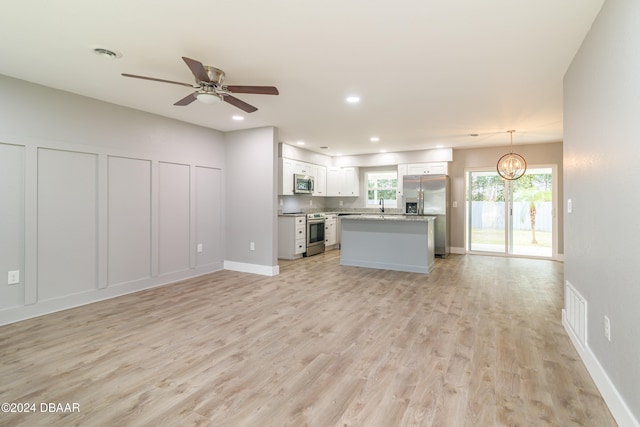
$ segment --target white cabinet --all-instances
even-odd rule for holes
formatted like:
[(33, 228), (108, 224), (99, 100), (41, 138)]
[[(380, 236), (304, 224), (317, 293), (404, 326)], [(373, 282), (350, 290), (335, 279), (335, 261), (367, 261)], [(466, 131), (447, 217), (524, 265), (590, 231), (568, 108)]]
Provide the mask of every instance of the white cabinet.
[(325, 197), (327, 192), (326, 188), (327, 180), (327, 168), (324, 166), (315, 165), (316, 170), (315, 177), (315, 186), (313, 196)]
[(315, 172), (315, 165), (299, 161), (294, 161), (294, 173), (297, 174), (314, 176)]
[(325, 248), (328, 248), (337, 244), (337, 215), (331, 214), (325, 216)]
[(399, 164), (398, 166), (397, 181), (397, 195), (396, 199), (397, 201), (401, 201), (402, 200), (403, 192), (403, 177), (408, 174), (408, 165), (406, 164)]
[(340, 175), (341, 171), (339, 167), (327, 167), (326, 184), (326, 196), (339, 196), (339, 189)]
[(340, 190), (341, 196), (359, 196), (359, 186), (358, 167), (348, 167), (342, 168), (341, 175), (341, 185)]
[(330, 196), (335, 197), (355, 197), (359, 196), (359, 172), (357, 167), (327, 167), (285, 158), (279, 158), (278, 195), (294, 195), (294, 174), (300, 174), (314, 176), (314, 189), (313, 196), (324, 197)]
[(278, 258), (285, 259), (294, 259), (302, 257), (306, 250), (306, 216), (301, 215), (297, 216), (278, 216)]
[(290, 159), (281, 158), (279, 159), (278, 194), (281, 195), (293, 195), (294, 181), (294, 161)]
[(448, 162), (433, 162), (429, 163), (408, 164), (407, 167), (408, 167), (407, 174), (410, 175), (428, 175), (441, 174), (448, 175)]
[(326, 167), (313, 164), (285, 158), (279, 158), (278, 195), (294, 195), (294, 174), (308, 175), (314, 177), (314, 183), (315, 183), (313, 196), (326, 196)]
[(358, 167), (346, 167), (342, 168), (336, 167), (329, 167), (327, 170), (327, 184), (326, 188), (327, 196), (340, 197), (355, 197), (359, 196), (359, 186)]

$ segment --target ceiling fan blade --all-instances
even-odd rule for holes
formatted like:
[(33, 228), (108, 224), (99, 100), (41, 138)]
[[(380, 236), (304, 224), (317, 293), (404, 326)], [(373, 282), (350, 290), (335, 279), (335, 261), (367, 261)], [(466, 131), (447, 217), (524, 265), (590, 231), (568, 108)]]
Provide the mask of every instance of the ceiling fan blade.
[(166, 83), (168, 83), (185, 86), (193, 88), (197, 88), (199, 86), (195, 86), (191, 84), (173, 81), (162, 79), (155, 78), (136, 75), (125, 73), (120, 74), (125, 77), (128, 77), (141, 79), (155, 81)]
[(236, 85), (226, 86), (226, 87), (230, 92), (235, 93), (257, 94), (268, 95), (278, 95), (279, 93), (277, 88), (272, 86), (252, 86)]
[(173, 105), (180, 106), (184, 106), (188, 105), (196, 100), (195, 92), (190, 94), (173, 104)]
[(186, 57), (182, 57), (182, 58), (198, 81), (210, 82), (210, 80), (207, 72), (202, 63), (198, 61)]
[(224, 97), (224, 101), (231, 104), (240, 109), (248, 113), (253, 113), (251, 112), (257, 111), (257, 108), (237, 98), (230, 95), (225, 95)]

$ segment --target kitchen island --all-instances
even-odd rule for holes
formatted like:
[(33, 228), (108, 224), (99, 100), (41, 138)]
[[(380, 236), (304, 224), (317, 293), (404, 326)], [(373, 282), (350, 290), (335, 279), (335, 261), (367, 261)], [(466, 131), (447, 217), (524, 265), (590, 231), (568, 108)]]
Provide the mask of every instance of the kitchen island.
[(354, 215), (341, 217), (341, 252), (340, 261), (341, 265), (355, 266), (408, 272), (429, 273), (434, 267), (435, 248), (434, 233), (435, 216), (373, 215)]

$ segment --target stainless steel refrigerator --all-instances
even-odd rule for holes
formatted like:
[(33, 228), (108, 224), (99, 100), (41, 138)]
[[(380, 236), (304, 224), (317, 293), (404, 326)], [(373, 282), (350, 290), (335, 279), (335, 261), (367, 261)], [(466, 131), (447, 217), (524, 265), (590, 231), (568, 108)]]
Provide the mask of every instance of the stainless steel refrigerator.
[(423, 215), (436, 217), (434, 234), (435, 238), (435, 255), (441, 257), (447, 257), (450, 251), (450, 214), (449, 210), (450, 202), (450, 190), (449, 177), (446, 175), (405, 175), (403, 178), (403, 193), (404, 213), (410, 215)]

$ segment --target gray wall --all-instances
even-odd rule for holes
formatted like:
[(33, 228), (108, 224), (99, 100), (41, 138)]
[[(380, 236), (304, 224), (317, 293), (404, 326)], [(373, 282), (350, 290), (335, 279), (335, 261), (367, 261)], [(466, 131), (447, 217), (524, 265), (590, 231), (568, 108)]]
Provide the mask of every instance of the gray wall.
[[(573, 212), (565, 214), (565, 278), (581, 293), (588, 303), (587, 332), (587, 355), (595, 358), (635, 417), (640, 421), (640, 337), (638, 330), (640, 323), (640, 264), (637, 259), (640, 228), (638, 217), (640, 198), (637, 188), (640, 181), (640, 169), (636, 162), (640, 153), (638, 142), (640, 131), (640, 58), (638, 47), (640, 36), (640, 1), (607, 0), (564, 78), (564, 154), (565, 198), (572, 198)], [(611, 342), (604, 338), (603, 319), (606, 314), (611, 319)]]
[[(224, 268), (224, 201), (225, 135), (219, 132), (5, 77), (0, 75), (0, 238), (0, 324), (107, 298)], [(20, 284), (7, 285), (7, 271), (20, 270)], [(196, 253), (197, 243), (203, 244), (203, 252)]]
[[(266, 274), (277, 274), (277, 183), (278, 167), (277, 158), (278, 146), (276, 128), (266, 127), (226, 133), (226, 142), (227, 187), (225, 208), (226, 212), (226, 243), (225, 264), (241, 270), (254, 271), (251, 267), (244, 269), (242, 264), (266, 267), (257, 271)], [(250, 250), (251, 241), (255, 246), (255, 250)]]

